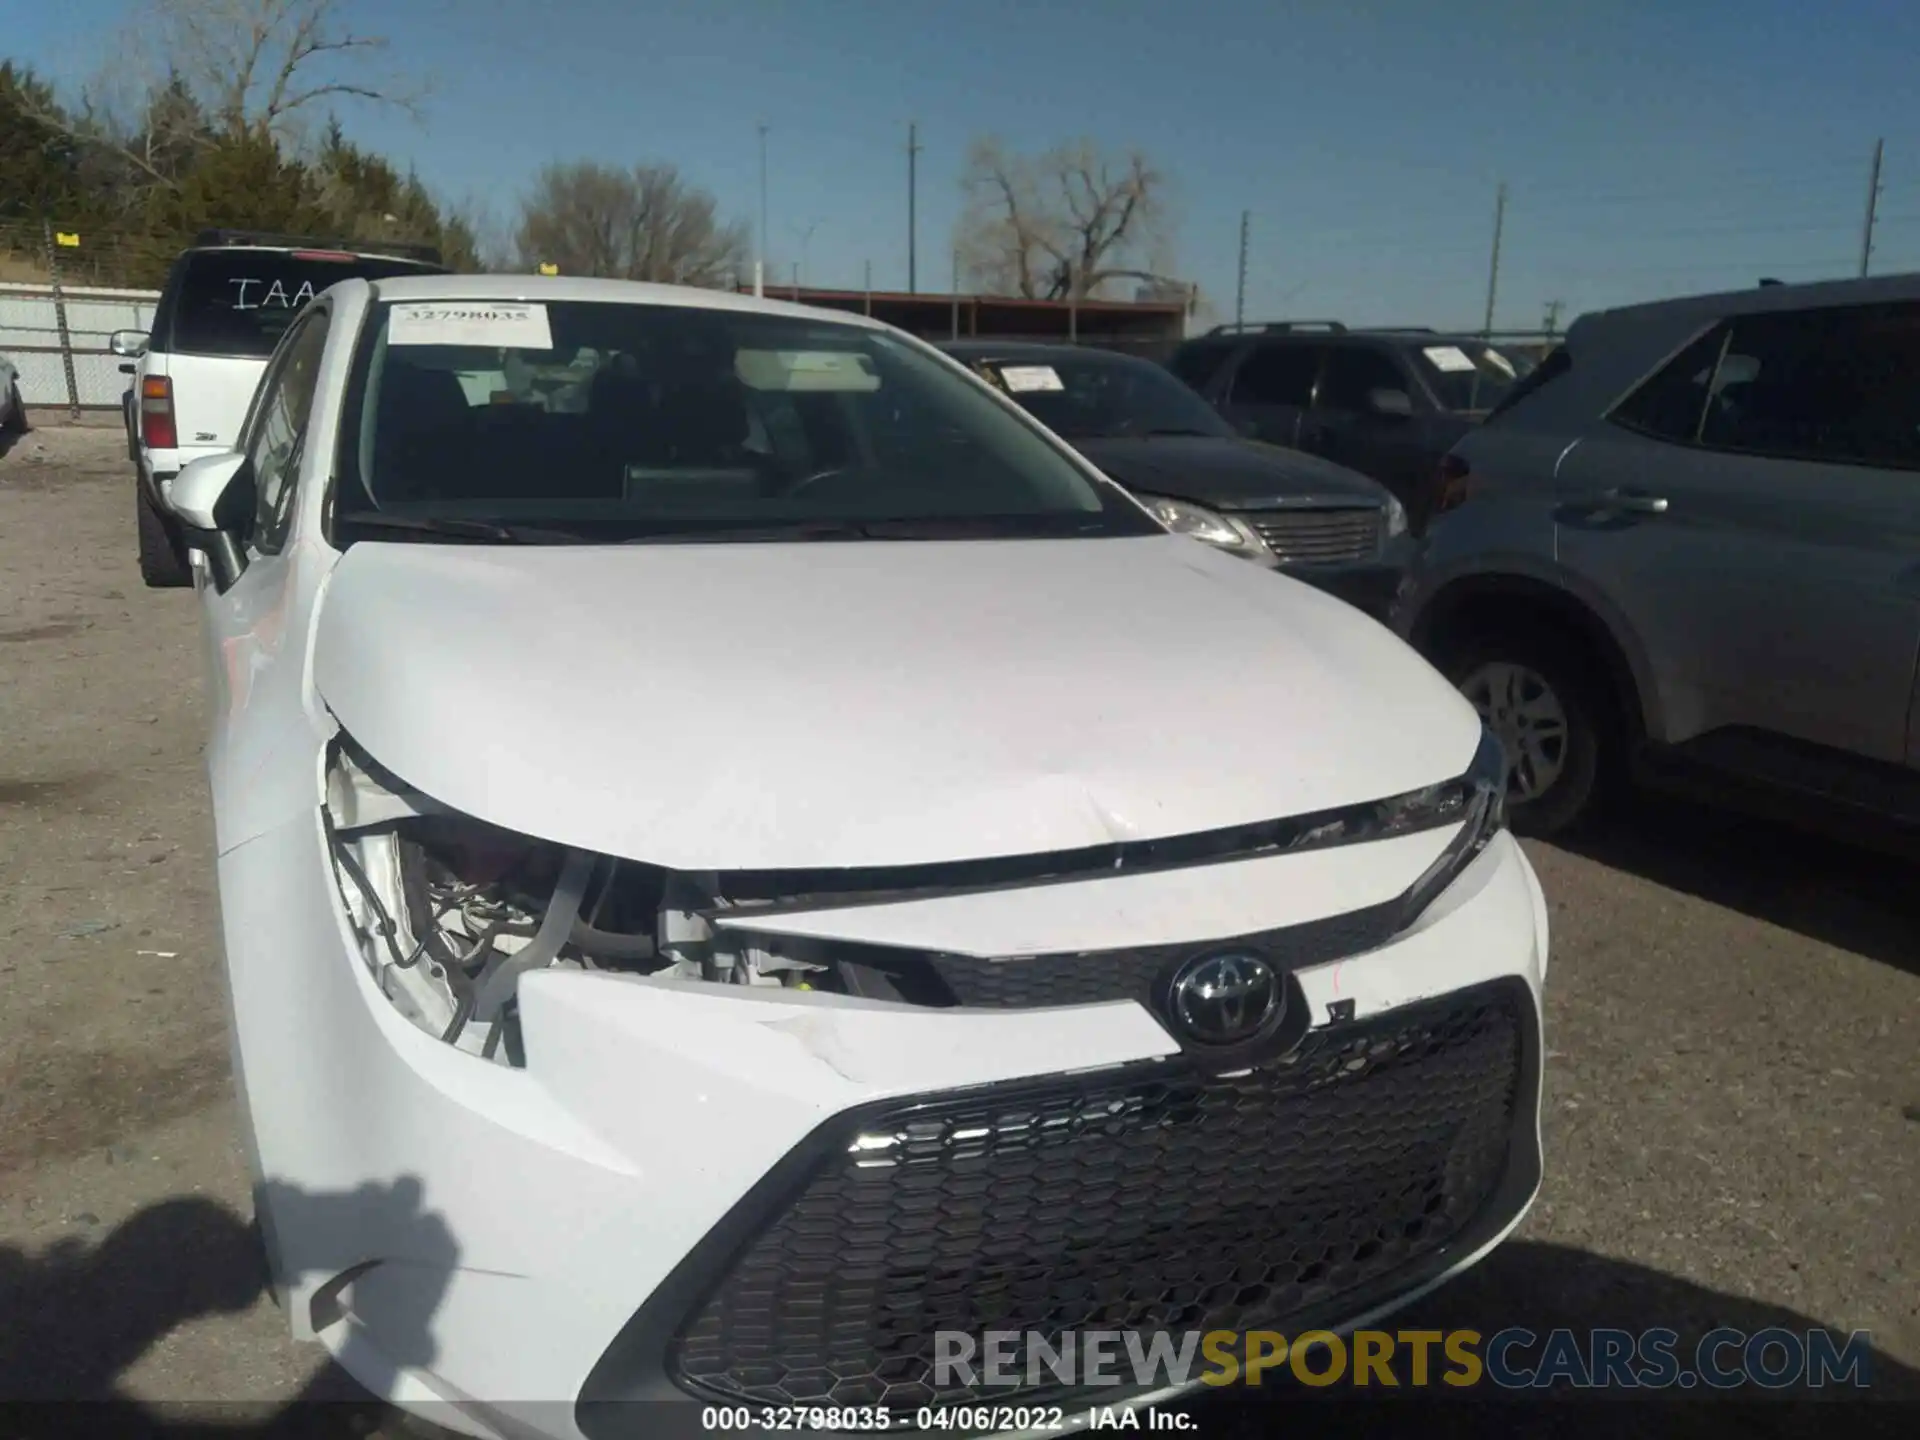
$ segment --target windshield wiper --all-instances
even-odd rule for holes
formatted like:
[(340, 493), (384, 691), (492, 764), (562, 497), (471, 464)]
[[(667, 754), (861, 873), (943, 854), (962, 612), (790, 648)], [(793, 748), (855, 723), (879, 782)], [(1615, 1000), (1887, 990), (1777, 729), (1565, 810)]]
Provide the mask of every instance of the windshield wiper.
[(350, 511), (335, 516), (336, 525), (424, 534), (459, 539), (470, 539), (505, 544), (591, 543), (590, 538), (577, 532), (558, 529), (504, 524), (467, 518), (403, 515), (377, 511)]

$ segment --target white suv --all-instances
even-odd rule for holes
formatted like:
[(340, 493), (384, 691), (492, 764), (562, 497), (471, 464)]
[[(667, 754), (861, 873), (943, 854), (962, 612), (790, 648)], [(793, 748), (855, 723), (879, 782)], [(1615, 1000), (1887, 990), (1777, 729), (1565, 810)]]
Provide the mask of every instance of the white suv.
[(381, 253), (324, 242), (229, 231), (204, 232), (172, 265), (157, 306), (151, 332), (119, 331), (110, 338), (110, 350), (128, 361), (133, 383), (122, 398), (130, 455), (137, 472), (137, 533), (142, 576), (150, 587), (186, 586), (191, 581), (183, 538), (164, 501), (173, 478), (187, 462), (232, 448), (273, 345), (312, 295), (343, 279), (446, 273), (436, 250), (410, 246), (382, 247)]
[[(1055, 1408), (1089, 1394), (1083, 1379), (1040, 1373), (996, 1389), (947, 1364), (943, 1336), (1324, 1328), (1361, 1324), (1477, 1261), (1515, 1226), (1536, 1192), (1546, 908), (1502, 816), (1504, 760), (1466, 699), (1392, 633), (1329, 594), (1173, 533), (994, 387), (916, 339), (867, 319), (709, 291), (609, 281), (469, 276), (342, 283), (313, 300), (281, 341), (234, 453), (189, 465), (170, 491), (197, 549), (214, 686), (209, 764), (234, 1052), (271, 1271), (294, 1329), (379, 1393), (472, 1435), (596, 1437), (800, 1409), (837, 1429), (930, 1428), (933, 1405), (976, 1399)], [(1096, 1399), (1137, 1405), (1201, 1382), (1196, 1373), (1138, 1375)], [(524, 380), (593, 367), (577, 405)]]

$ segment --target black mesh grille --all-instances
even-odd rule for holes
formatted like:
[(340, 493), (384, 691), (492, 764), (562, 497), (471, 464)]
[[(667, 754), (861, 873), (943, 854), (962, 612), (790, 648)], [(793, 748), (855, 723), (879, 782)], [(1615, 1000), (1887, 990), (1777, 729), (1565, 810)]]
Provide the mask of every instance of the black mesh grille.
[(1379, 550), (1383, 532), (1382, 511), (1378, 507), (1297, 509), (1250, 513), (1242, 516), (1283, 563), (1330, 563), (1360, 561), (1374, 558)]
[(1274, 1326), (1391, 1284), (1482, 1220), (1507, 1173), (1512, 1138), (1531, 1135), (1528, 1070), (1534, 1010), (1524, 984), (1505, 982), (1310, 1034), (1293, 1053), (1229, 1078), (1176, 1067), (991, 1090), (868, 1116), (826, 1150), (786, 1207), (744, 1248), (717, 1289), (689, 1316), (668, 1350), (669, 1371), (683, 1386), (711, 1396), (757, 1402), (914, 1405), (938, 1400), (1059, 1398), (1064, 1386), (936, 1386), (935, 1332), (1114, 1330), (1197, 1330)]

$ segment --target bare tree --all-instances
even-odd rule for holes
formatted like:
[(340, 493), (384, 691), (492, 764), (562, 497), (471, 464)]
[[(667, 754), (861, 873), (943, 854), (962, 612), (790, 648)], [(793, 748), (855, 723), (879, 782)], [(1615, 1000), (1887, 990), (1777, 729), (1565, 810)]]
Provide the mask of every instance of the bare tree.
[(147, 187), (177, 188), (181, 177), (181, 157), (209, 144), (245, 138), (292, 142), (310, 121), (342, 101), (360, 101), (417, 113), (424, 86), (378, 70), (377, 59), (387, 47), (385, 39), (356, 32), (340, 20), (338, 0), (148, 0), (120, 40), (104, 74), (83, 92), (71, 114), (52, 106), (38, 117), (129, 167)]
[(549, 262), (562, 273), (718, 287), (728, 285), (745, 271), (749, 249), (745, 224), (720, 222), (714, 196), (685, 180), (671, 164), (639, 164), (629, 170), (582, 162), (545, 166), (523, 202), (515, 238), (520, 264), (528, 270)]
[(1119, 280), (1162, 282), (1168, 277), (1166, 220), (1165, 177), (1137, 150), (1116, 161), (1102, 156), (1092, 141), (1078, 140), (1032, 158), (1013, 154), (995, 137), (984, 137), (972, 145), (962, 183), (966, 204), (955, 236), (960, 265), (975, 284), (991, 291), (1041, 299), (1091, 298)]
[(388, 48), (385, 38), (357, 33), (340, 20), (338, 0), (149, 0), (152, 34), (171, 69), (182, 77), (216, 126), (229, 135), (252, 134), (284, 140), (297, 121), (346, 99), (414, 111), (422, 97), (420, 84), (378, 71), (377, 58)]

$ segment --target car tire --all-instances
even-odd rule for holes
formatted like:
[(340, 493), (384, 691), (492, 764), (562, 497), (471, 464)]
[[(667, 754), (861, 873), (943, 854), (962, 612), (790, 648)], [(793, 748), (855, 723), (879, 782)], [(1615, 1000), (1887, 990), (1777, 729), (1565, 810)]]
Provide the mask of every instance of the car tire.
[(16, 381), (10, 385), (9, 402), (4, 419), (0, 421), (0, 433), (16, 436), (27, 434), (30, 429), (25, 408)]
[(146, 585), (152, 588), (182, 588), (192, 586), (192, 574), (186, 547), (175, 522), (162, 513), (143, 485), (136, 484), (137, 535), (140, 572)]
[(1549, 629), (1517, 625), (1465, 635), (1443, 649), (1440, 668), (1477, 708), (1507, 749), (1509, 762), (1508, 818), (1515, 833), (1546, 838), (1571, 831), (1596, 819), (1615, 790), (1620, 747), (1604, 674), (1572, 637)]

